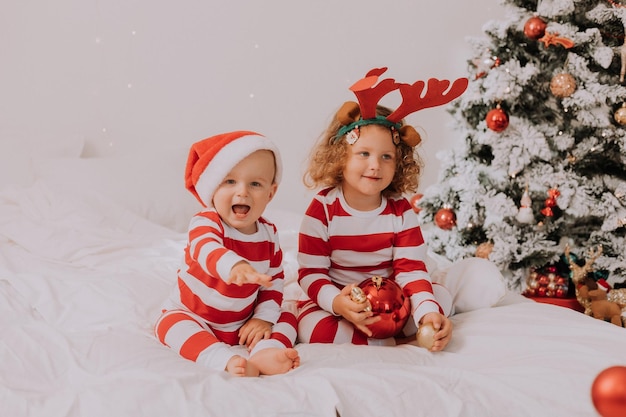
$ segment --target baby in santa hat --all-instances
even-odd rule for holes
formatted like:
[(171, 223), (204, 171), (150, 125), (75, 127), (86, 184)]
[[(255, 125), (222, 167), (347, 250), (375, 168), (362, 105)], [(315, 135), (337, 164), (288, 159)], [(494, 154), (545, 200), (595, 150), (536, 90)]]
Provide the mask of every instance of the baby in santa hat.
[(284, 373), (298, 366), (300, 362), (299, 354), (293, 347), (296, 337), (296, 321), (293, 313), (282, 308), (284, 272), (276, 227), (261, 215), (276, 193), (282, 174), (282, 164), (278, 149), (272, 141), (256, 132), (236, 131), (211, 137), (193, 144), (190, 150), (185, 173), (186, 187), (205, 208), (191, 218), (182, 265), (178, 272), (177, 286), (163, 305), (162, 313), (155, 326), (155, 334), (163, 344), (175, 350), (183, 357), (213, 369), (224, 370), (235, 376), (258, 376)]

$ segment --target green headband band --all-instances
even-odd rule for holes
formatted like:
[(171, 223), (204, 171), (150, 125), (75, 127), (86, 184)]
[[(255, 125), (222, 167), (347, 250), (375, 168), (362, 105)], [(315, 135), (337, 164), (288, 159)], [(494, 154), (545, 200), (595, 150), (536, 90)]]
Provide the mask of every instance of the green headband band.
[(388, 120), (382, 116), (376, 116), (376, 118), (366, 119), (361, 119), (349, 124), (350, 125), (343, 126), (339, 129), (337, 135), (334, 140), (334, 143), (341, 138), (354, 129), (361, 126), (370, 125), (374, 124), (379, 125), (393, 129), (398, 130), (402, 127), (402, 123), (395, 123)]

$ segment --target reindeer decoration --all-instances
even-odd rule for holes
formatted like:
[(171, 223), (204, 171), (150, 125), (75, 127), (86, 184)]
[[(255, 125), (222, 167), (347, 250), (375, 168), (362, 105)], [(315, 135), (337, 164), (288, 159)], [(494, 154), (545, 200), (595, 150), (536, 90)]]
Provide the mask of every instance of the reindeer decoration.
[(577, 263), (573, 261), (570, 255), (570, 247), (567, 245), (564, 252), (571, 271), (571, 277), (575, 290), (576, 298), (581, 305), (585, 309), (584, 313), (587, 315), (591, 315), (591, 302), (586, 294), (581, 294), (579, 289), (582, 284), (589, 273), (592, 272), (592, 266), (595, 261), (602, 253), (602, 246), (599, 246), (595, 251), (592, 247), (589, 251), (589, 258), (585, 260), (584, 266), (579, 266)]
[(571, 272), (571, 278), (574, 284), (576, 297), (578, 301), (584, 309), (584, 314), (600, 319), (609, 319), (614, 324), (624, 327), (624, 318), (619, 315), (626, 311), (626, 289), (611, 289), (606, 292), (602, 289), (599, 289), (597, 284), (592, 278), (588, 276), (592, 270), (592, 266), (595, 261), (602, 253), (602, 246), (598, 246), (595, 250), (593, 248), (589, 250), (589, 258), (585, 259), (584, 265), (580, 266), (573, 261), (570, 255), (570, 249), (568, 244), (565, 249), (565, 255), (568, 261)]

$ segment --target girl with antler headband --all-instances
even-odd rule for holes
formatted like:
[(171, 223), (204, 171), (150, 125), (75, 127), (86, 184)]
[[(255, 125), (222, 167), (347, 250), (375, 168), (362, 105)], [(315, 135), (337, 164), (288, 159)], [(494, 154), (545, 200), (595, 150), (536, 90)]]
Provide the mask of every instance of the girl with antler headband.
[[(301, 303), (298, 315), (298, 335), (301, 342), (317, 343), (396, 344), (403, 335), (414, 335), (419, 326), (429, 322), (436, 331), (431, 351), (443, 350), (451, 338), (452, 324), (448, 318), (452, 308), (452, 297), (444, 287), (432, 284), (425, 262), (427, 250), (417, 218), (410, 203), (403, 195), (416, 192), (422, 163), (413, 148), (422, 141), (416, 129), (403, 123), (404, 116), (425, 108), (443, 105), (460, 96), (467, 89), (468, 79), (457, 79), (451, 86), (448, 80), (429, 79), (428, 84), (420, 80), (411, 85), (398, 83), (390, 77), (378, 82), (386, 67), (371, 71), (351, 87), (359, 102), (345, 102), (313, 150), (304, 183), (310, 187), (327, 187), (318, 192), (306, 211), (299, 234), (299, 284), (310, 299)], [(380, 340), (374, 339), (368, 326), (380, 319), (361, 304), (349, 298), (352, 288), (367, 277), (376, 275), (396, 281), (410, 299), (413, 318), (398, 337)], [(393, 91), (399, 91), (403, 101), (395, 111), (379, 105), (380, 98)]]

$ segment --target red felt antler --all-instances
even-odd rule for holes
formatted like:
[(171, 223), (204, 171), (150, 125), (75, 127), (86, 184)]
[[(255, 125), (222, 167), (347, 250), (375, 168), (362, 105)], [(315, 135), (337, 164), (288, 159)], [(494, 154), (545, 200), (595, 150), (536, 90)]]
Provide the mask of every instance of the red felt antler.
[(425, 81), (418, 81), (411, 85), (403, 83), (397, 83), (394, 79), (388, 78), (378, 82), (379, 76), (386, 72), (387, 67), (371, 69), (363, 79), (359, 80), (350, 87), (359, 101), (360, 112), (363, 119), (376, 118), (376, 107), (382, 98), (392, 91), (399, 90), (402, 98), (402, 104), (386, 119), (392, 122), (398, 122), (408, 115), (417, 111), (446, 104), (460, 96), (466, 89), (469, 82), (467, 78), (460, 78), (454, 81), (450, 88), (450, 80), (440, 80), (433, 78), (429, 79), (426, 94), (422, 97), (423, 90), (426, 85)]
[(398, 89), (399, 85), (395, 80), (388, 78), (381, 81), (376, 85), (379, 76), (386, 72), (387, 67), (376, 68), (369, 71), (364, 78), (358, 81), (351, 86), (349, 90), (353, 91), (359, 102), (361, 117), (364, 119), (376, 118), (376, 107), (380, 99), (392, 91)]
[(422, 92), (425, 85), (424, 81), (418, 81), (411, 85), (407, 84), (400, 84), (398, 87), (402, 97), (402, 101), (399, 107), (391, 114), (386, 119), (393, 122), (398, 122), (408, 115), (423, 109), (440, 106), (448, 103), (457, 98), (466, 90), (469, 82), (467, 78), (460, 78), (454, 81), (450, 88), (450, 80), (440, 80), (432, 78), (428, 80), (428, 86), (425, 94), (422, 98)]

